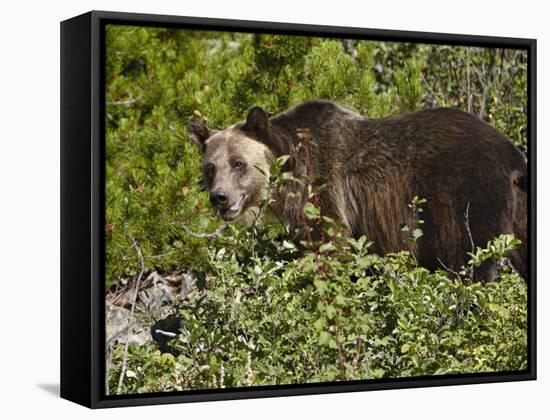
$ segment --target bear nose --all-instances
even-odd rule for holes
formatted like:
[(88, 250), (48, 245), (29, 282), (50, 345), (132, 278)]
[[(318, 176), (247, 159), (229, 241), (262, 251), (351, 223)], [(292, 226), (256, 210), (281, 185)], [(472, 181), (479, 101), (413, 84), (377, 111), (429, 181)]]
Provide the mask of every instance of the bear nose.
[(220, 204), (224, 204), (227, 202), (228, 198), (228, 193), (222, 190), (218, 190), (211, 193), (211, 199), (212, 199), (214, 203)]

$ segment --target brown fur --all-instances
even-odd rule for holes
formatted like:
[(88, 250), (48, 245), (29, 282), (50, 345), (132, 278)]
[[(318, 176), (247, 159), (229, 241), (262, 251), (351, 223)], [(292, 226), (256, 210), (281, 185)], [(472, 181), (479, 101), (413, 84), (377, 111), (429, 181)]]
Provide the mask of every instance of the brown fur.
[[(284, 170), (299, 172), (304, 170), (299, 160), (305, 157), (298, 132), (307, 128), (313, 141), (307, 155), (308, 164), (312, 168), (316, 183), (329, 186), (321, 192), (321, 209), (323, 213), (338, 218), (347, 226), (350, 235), (357, 237), (363, 235), (374, 241), (376, 252), (383, 254), (407, 248), (407, 233), (401, 232), (400, 225), (411, 220), (411, 211), (408, 204), (415, 195), (427, 199), (424, 211), (424, 235), (416, 244), (413, 250), (420, 263), (428, 268), (444, 267), (457, 271), (467, 262), (467, 253), (475, 246), (485, 246), (488, 241), (503, 233), (512, 233), (524, 243), (509, 257), (521, 275), (526, 276), (527, 205), (526, 182), (526, 162), (522, 154), (509, 140), (483, 121), (469, 114), (453, 109), (432, 109), (379, 119), (368, 119), (328, 101), (310, 101), (269, 119), (263, 110), (254, 107), (245, 122), (215, 133), (195, 121), (190, 124), (190, 133), (204, 153), (204, 161), (220, 168), (217, 176), (207, 183), (210, 189), (225, 188), (230, 194), (229, 206), (245, 193), (248, 201), (241, 215), (258, 205), (258, 189), (266, 184), (253, 169), (252, 160), (266, 168), (268, 158), (283, 155), (292, 156)], [(278, 196), (278, 211), (290, 224), (298, 224), (302, 202)], [(488, 262), (474, 272), (477, 280), (492, 280), (497, 272), (495, 262)], [(247, 161), (248, 173), (237, 176), (229, 163), (234, 154)]]

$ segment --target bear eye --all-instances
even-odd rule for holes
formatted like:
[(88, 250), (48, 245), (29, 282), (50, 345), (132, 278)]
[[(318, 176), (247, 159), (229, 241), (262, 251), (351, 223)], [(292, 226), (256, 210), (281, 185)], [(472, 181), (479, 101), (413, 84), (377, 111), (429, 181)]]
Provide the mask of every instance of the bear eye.
[(208, 163), (204, 165), (203, 169), (205, 173), (210, 175), (213, 174), (213, 173), (215, 169), (215, 165), (211, 163)]
[(233, 163), (233, 167), (236, 169), (242, 169), (246, 166), (245, 162), (241, 161), (242, 160), (238, 160)]

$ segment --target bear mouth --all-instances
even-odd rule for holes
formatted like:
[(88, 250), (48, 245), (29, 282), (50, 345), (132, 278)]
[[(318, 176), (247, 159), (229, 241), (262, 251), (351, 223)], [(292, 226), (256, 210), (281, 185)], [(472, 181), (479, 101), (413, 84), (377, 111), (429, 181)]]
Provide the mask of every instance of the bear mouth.
[(236, 219), (242, 212), (247, 195), (243, 194), (234, 204), (228, 207), (219, 210), (220, 217), (226, 221), (230, 221)]

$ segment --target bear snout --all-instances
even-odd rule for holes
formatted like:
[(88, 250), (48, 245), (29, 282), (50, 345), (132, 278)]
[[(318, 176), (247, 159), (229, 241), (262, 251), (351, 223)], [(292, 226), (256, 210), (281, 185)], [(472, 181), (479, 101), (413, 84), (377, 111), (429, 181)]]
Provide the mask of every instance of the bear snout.
[(219, 189), (210, 193), (210, 199), (214, 205), (222, 206), (226, 204), (228, 200), (229, 194), (225, 191), (221, 189)]

